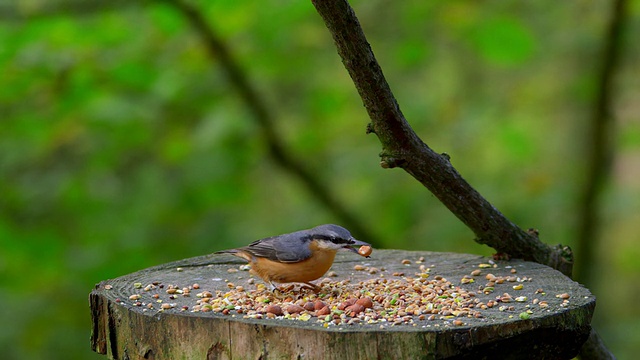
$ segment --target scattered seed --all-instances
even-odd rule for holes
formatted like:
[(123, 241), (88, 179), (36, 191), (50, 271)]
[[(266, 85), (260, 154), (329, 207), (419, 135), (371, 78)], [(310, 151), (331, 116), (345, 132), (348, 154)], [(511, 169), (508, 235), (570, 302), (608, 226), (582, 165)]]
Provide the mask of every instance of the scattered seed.
[(317, 310), (316, 314), (318, 317), (327, 315), (328, 316), (331, 312), (331, 311), (328, 306), (325, 306), (319, 310)]
[(466, 275), (460, 280), (461, 284), (465, 284), (474, 283), (475, 281), (471, 278)]
[(364, 307), (365, 308), (373, 308), (373, 304), (372, 299), (368, 297), (363, 297), (365, 298), (361, 298), (356, 301), (356, 304), (358, 304)]
[(290, 314), (297, 314), (303, 312), (305, 309), (302, 307), (298, 305), (292, 304), (294, 305), (290, 305), (285, 308), (285, 311)]
[(346, 307), (345, 311), (347, 315), (354, 316), (364, 311), (365, 307), (361, 305), (355, 303), (351, 305), (347, 307)]
[(280, 316), (283, 315), (283, 311), (281, 307), (277, 305), (268, 305), (267, 307), (266, 305), (265, 311), (267, 314), (267, 315), (271, 314), (276, 316)]
[(344, 301), (339, 305), (337, 306), (338, 310), (344, 310), (349, 306), (355, 304), (356, 300), (357, 299), (351, 298)]
[(305, 311), (310, 311), (310, 312), (315, 310), (314, 307), (314, 303), (310, 301), (308, 302), (306, 302), (303, 307)]
[(314, 308), (315, 310), (319, 310), (324, 308), (328, 306), (323, 302), (324, 301), (318, 300), (314, 303)]

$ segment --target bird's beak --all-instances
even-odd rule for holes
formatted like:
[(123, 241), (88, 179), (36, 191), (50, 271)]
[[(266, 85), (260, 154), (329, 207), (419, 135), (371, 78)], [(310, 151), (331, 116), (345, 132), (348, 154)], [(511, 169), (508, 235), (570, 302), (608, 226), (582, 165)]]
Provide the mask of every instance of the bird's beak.
[(365, 245), (367, 246), (371, 246), (370, 244), (356, 239), (354, 238), (351, 239), (354, 243), (349, 246), (361, 246)]
[(356, 253), (358, 253), (357, 249), (353, 247), (358, 246), (362, 246), (364, 245), (371, 246), (370, 244), (356, 239), (355, 238), (351, 238), (352, 243), (344, 246), (343, 248), (349, 251)]

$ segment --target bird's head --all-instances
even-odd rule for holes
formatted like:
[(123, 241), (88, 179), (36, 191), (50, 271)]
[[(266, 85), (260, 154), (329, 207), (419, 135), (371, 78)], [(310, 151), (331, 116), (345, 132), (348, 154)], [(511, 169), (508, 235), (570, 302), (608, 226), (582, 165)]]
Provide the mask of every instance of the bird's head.
[(317, 241), (320, 246), (329, 249), (338, 250), (343, 249), (358, 253), (352, 246), (361, 246), (365, 245), (370, 246), (368, 243), (355, 239), (348, 230), (340, 226), (332, 224), (324, 224), (326, 225), (321, 225), (309, 230), (311, 238)]

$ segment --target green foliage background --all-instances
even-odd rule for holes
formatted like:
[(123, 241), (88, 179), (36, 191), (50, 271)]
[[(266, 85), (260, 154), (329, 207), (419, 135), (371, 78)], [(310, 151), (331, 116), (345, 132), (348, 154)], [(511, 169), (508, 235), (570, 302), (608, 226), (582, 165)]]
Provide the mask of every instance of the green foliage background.
[[(272, 161), (258, 127), (247, 108), (184, 18), (167, 2), (119, 2), (117, 7), (97, 0), (77, 13), (55, 1), (0, 2), (0, 316), (0, 356), (5, 359), (102, 359), (89, 350), (90, 323), (87, 296), (95, 283), (168, 261), (205, 254), (272, 235), (340, 220), (315, 200), (300, 183)], [(576, 215), (585, 169), (585, 135), (593, 105), (597, 72), (610, 6), (609, 1), (417, 1), (353, 0), (353, 5), (408, 121), (434, 150), (451, 154), (453, 165), (492, 203), (521, 227), (538, 227), (544, 242), (573, 245), (578, 224)], [(358, 218), (390, 248), (491, 254), (491, 249), (473, 243), (473, 234), (412, 178), (400, 170), (382, 170), (378, 164), (379, 145), (374, 135), (365, 135), (367, 115), (324, 26), (309, 1), (278, 0), (222, 1), (195, 2), (222, 38), (267, 103), (288, 150), (303, 160)], [(597, 278), (587, 285), (598, 297), (595, 324), (609, 346), (622, 360), (640, 352), (638, 296), (640, 197), (640, 68), (640, 1), (633, 1), (616, 86), (617, 150), (612, 178), (602, 198), (602, 230), (598, 250)]]

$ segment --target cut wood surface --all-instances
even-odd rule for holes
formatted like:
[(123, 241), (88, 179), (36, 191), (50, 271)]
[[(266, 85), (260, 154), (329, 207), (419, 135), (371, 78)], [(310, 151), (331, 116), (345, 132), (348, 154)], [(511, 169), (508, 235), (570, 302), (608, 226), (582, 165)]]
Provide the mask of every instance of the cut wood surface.
[[(490, 358), (523, 359), (529, 358), (569, 359), (575, 356), (589, 334), (591, 318), (595, 307), (595, 297), (585, 288), (550, 267), (520, 260), (496, 261), (478, 255), (390, 250), (376, 250), (369, 259), (350, 253), (339, 253), (331, 270), (333, 276), (316, 281), (323, 289), (317, 294), (300, 287), (274, 294), (265, 289), (261, 280), (243, 269), (244, 262), (230, 255), (207, 255), (160, 265), (97, 284), (90, 296), (92, 323), (91, 345), (93, 350), (114, 359), (397, 359), (475, 359)], [(330, 305), (350, 297), (374, 299), (372, 308), (354, 317), (334, 308), (330, 316), (318, 315), (313, 311), (277, 316), (266, 314), (263, 305), (279, 305), (284, 309), (290, 304), (320, 300)], [(454, 310), (444, 313), (435, 306), (430, 309), (426, 291), (433, 291), (435, 281), (451, 283), (439, 298), (450, 298)], [(201, 308), (204, 291), (211, 293), (210, 303), (228, 301), (225, 307)], [(421, 306), (406, 312), (402, 305), (417, 300)], [(243, 304), (253, 304), (253, 310), (247, 310)], [(492, 274), (498, 280), (488, 285)], [(460, 309), (454, 306), (460, 300)]]

